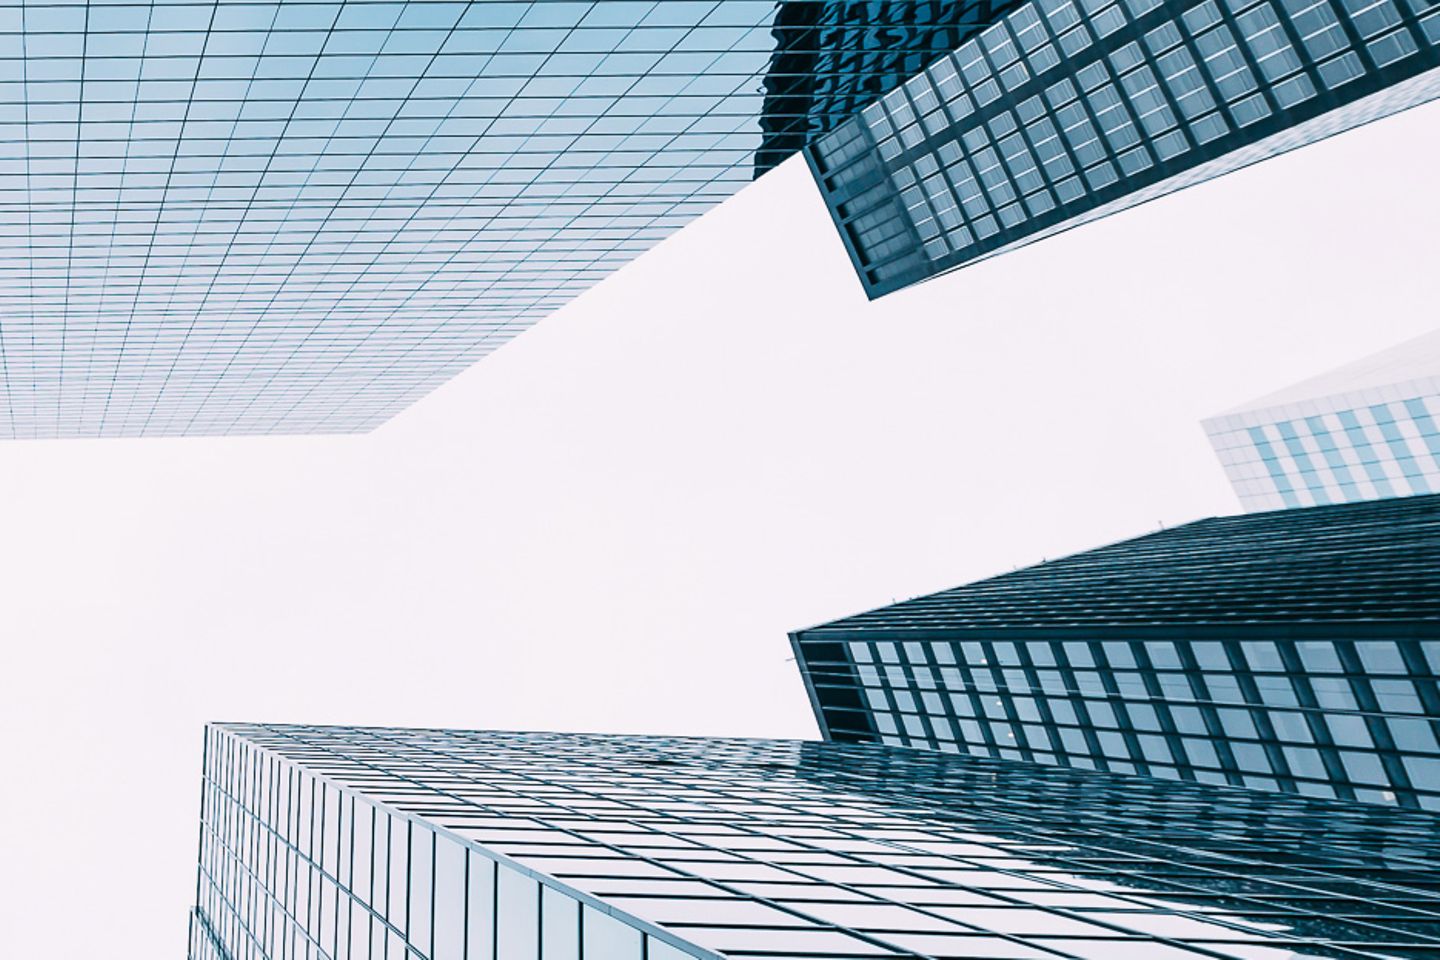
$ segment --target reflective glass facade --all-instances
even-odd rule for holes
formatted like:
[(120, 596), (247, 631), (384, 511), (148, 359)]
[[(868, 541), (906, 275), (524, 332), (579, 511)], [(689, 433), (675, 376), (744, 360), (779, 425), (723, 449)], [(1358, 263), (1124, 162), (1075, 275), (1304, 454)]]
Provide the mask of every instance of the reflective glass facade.
[(795, 633), (792, 639), (823, 730), (828, 737), (1440, 810), (1440, 495), (1205, 520)]
[(805, 151), (869, 294), (879, 295), (1440, 96), (1440, 3), (1422, 0), (1034, 0), (1019, 7)]
[(797, 151), (816, 136), (832, 130), (876, 98), (914, 75), (1007, 10), (1018, 5), (1019, 0), (926, 0), (898, 3), (881, 0), (826, 2), (781, 2), (775, 20), (776, 48), (765, 84), (767, 97), (760, 121), (765, 136), (756, 155), (757, 176)]
[(954, 46), (988, 3), (836, 3), (819, 0), (547, 0), (276, 2), (233, 0), (39, 2), (0, 4), (0, 362), (0, 437), (340, 432), (369, 430), (729, 195), (834, 121), (826, 111), (852, 110)]
[(1422, 958), (1440, 954), (1440, 819), (1425, 813), (864, 744), (240, 725), (207, 730), (199, 894), (191, 925), (191, 958), (322, 957), (520, 960), (678, 960), (685, 957), (866, 957), (1300, 960), (1315, 957)]
[(1431, 334), (1204, 422), (1205, 430), (1243, 506), (1249, 511), (1315, 505), (1440, 492), (1440, 334)]

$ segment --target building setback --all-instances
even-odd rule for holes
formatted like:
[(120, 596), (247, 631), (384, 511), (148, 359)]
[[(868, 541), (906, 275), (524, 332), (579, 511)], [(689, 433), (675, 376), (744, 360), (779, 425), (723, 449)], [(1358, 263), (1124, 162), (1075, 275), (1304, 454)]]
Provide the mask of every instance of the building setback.
[(1205, 519), (797, 632), (791, 637), (822, 731), (831, 740), (887, 744), (1440, 810), (1440, 495)]
[(874, 297), (1211, 178), (1440, 96), (1440, 0), (1034, 0), (1010, 10), (997, 22), (805, 150), (866, 290)]
[(1203, 426), (1244, 508), (1252, 511), (1285, 507), (1308, 506), (1440, 492), (1440, 332), (1424, 335), (1206, 420)]
[(890, 957), (1133, 960), (1433, 957), (1440, 954), (1440, 895), (1435, 891), (1440, 819), (1422, 812), (864, 744), (225, 724), (206, 731), (199, 878), (188, 951), (192, 960), (268, 957), (445, 960), (677, 960), (728, 957)]

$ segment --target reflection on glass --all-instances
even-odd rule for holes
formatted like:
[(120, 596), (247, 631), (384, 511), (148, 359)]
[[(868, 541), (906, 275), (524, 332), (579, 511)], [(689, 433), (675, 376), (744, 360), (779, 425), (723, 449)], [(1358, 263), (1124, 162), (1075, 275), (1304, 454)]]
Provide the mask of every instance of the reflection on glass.
[[(1440, 956), (1440, 818), (1424, 812), (864, 744), (234, 725), (209, 728), (198, 900), (191, 922), (191, 958), (277, 954), (280, 941), (309, 943), (312, 956), (377, 960), (411, 953), (431, 960), (680, 960), (709, 954), (891, 956), (1225, 957), (1258, 959)], [(314, 768), (321, 784), (354, 803), (356, 824), (369, 806), (406, 841), (409, 928), (392, 926), (361, 884), (346, 886), (281, 836), (273, 796), (295, 791), (299, 771)], [(295, 868), (265, 873), (254, 868), (273, 863)], [(322, 802), (315, 829), (329, 831)]]

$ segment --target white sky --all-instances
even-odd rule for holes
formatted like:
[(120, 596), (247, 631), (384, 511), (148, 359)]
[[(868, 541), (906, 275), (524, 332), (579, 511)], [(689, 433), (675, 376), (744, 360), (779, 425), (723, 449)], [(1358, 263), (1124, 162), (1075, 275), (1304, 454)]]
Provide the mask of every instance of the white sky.
[(815, 728), (788, 649), (788, 630), (1237, 506), (1198, 424), (1204, 416), (1437, 326), (1434, 299), (1440, 105), (1430, 105), (868, 305), (803, 165), (790, 163), (381, 429), (364, 437), (10, 442), (0, 446), (0, 717), (7, 731), (0, 825), (0, 957), (180, 957), (194, 883), (202, 722), (210, 719), (813, 737)]

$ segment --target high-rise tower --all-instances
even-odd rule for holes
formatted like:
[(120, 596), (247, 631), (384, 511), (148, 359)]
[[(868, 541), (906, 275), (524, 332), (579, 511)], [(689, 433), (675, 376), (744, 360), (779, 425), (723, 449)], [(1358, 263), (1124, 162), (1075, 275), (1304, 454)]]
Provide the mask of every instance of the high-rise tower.
[(1036, 0), (1005, 10), (997, 22), (806, 149), (807, 154), (867, 292), (877, 296), (1194, 184), (1440, 96), (1440, 3), (1428, 0)]
[(1191, 523), (796, 632), (791, 636), (822, 730), (832, 740), (872, 742), (1440, 810), (1440, 495), (1214, 518)]
[(1433, 884), (1440, 857), (1440, 818), (1421, 812), (864, 744), (222, 724), (207, 730), (198, 896), (191, 923), (191, 960), (249, 957), (456, 960), (715, 960), (722, 957), (1136, 959), (1422, 958), (1440, 953), (1440, 899)]

